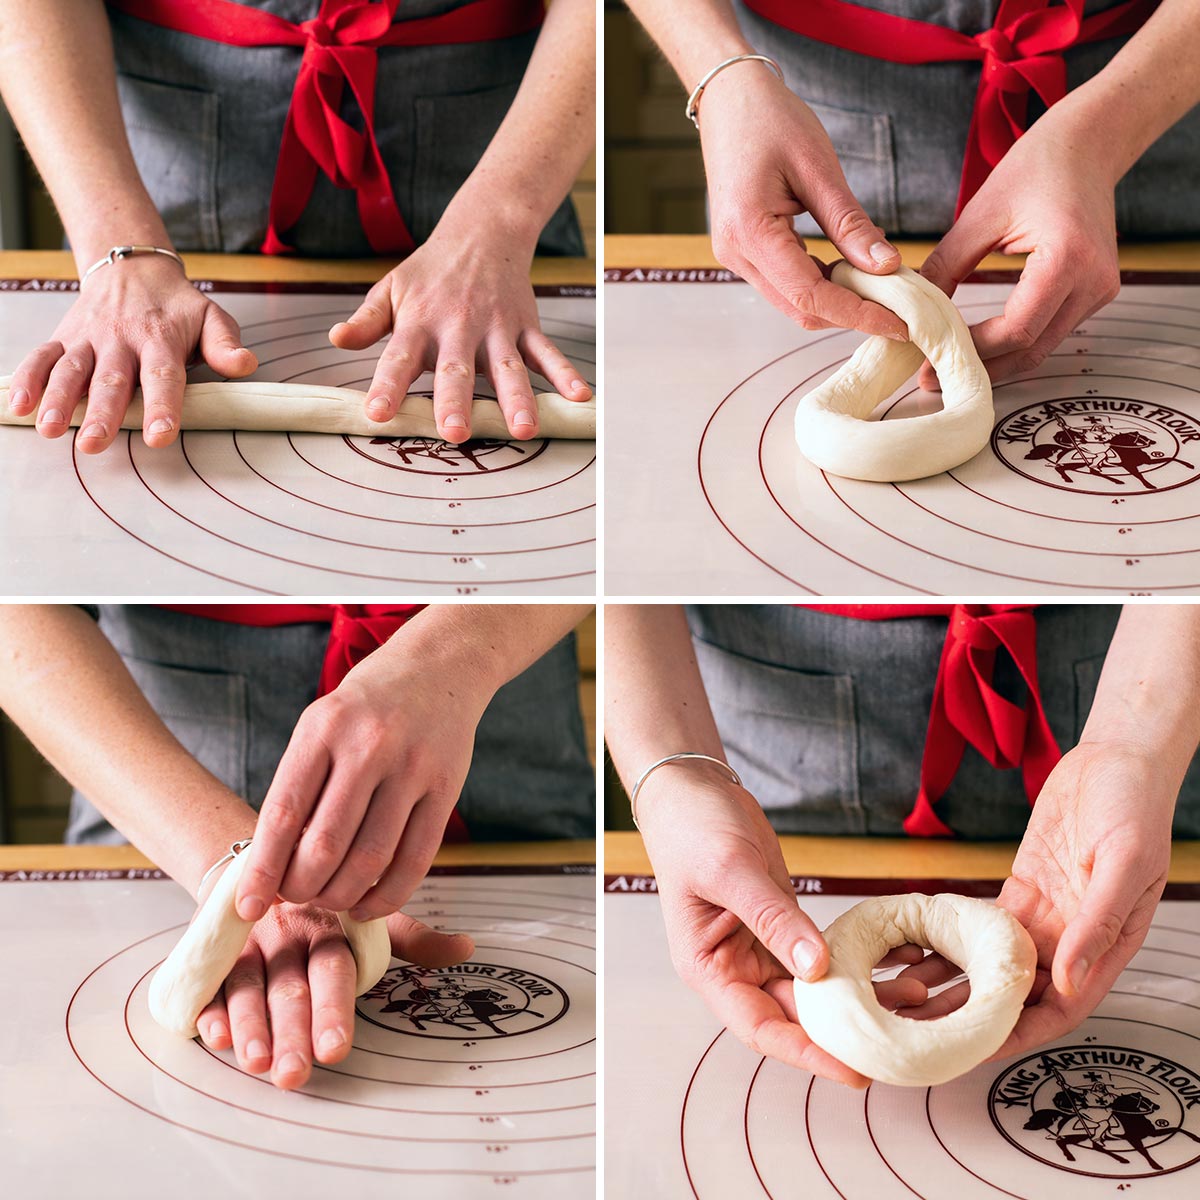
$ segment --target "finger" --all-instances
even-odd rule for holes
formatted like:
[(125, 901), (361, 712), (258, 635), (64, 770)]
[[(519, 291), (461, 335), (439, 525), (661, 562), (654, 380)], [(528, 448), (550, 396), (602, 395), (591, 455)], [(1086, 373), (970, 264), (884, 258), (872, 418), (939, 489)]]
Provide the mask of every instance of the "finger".
[(258, 366), (256, 355), (244, 346), (239, 325), (230, 315), (217, 305), (210, 303), (205, 314), (198, 345), (200, 357), (213, 370), (219, 374), (231, 378), (238, 378), (251, 374)]
[(959, 218), (926, 259), (920, 270), (922, 275), (949, 296), (953, 295), (959, 283), (973, 272), (984, 257), (992, 250), (1003, 235), (1001, 219), (993, 209), (984, 209), (968, 204)]
[[(387, 868), (371, 888), (351, 906), (351, 916), (358, 921), (387, 915), (401, 908), (426, 876), (441, 843), (449, 815), (444, 803), (426, 796), (414, 806), (398, 840), (399, 844)], [(373, 835), (365, 830), (369, 842)]]
[(312, 1016), (311, 1043), (317, 1060), (325, 1064), (335, 1063), (345, 1058), (351, 1049), (353, 1037), (356, 970), (355, 960), (340, 928), (324, 928), (314, 936), (309, 952), (308, 969)]
[(447, 441), (459, 444), (470, 437), (471, 417), (476, 376), (474, 351), (461, 335), (448, 339), (439, 346), (434, 383), (434, 413), (439, 435)]
[(746, 262), (741, 265), (738, 273), (767, 299), (775, 307), (801, 328), (811, 331), (816, 331), (835, 328), (831, 323), (815, 316), (799, 313), (750, 262)]
[(890, 274), (902, 264), (899, 251), (889, 243), (883, 230), (871, 220), (850, 189), (839, 170), (833, 177), (827, 171), (809, 180), (805, 192), (810, 214), (843, 256), (853, 265), (872, 274)]
[[(278, 888), (278, 894), (291, 903), (306, 903), (313, 900), (340, 869), (368, 810), (374, 790), (369, 776), (364, 776), (361, 765), (352, 759), (349, 766), (344, 759), (332, 767), (316, 801), (307, 826), (301, 833)], [(394, 842), (387, 850), (386, 862), (390, 862)], [(374, 881), (374, 875), (363, 887)]]
[(873, 302), (864, 300), (852, 292), (825, 279), (818, 265), (805, 251), (789, 224), (781, 218), (754, 236), (744, 249), (744, 256), (759, 270), (795, 313), (819, 318), (843, 328), (852, 328), (868, 334), (877, 334), (907, 341), (907, 327), (896, 314)]
[(933, 953), (923, 958), (923, 960), (901, 972), (899, 978), (916, 979), (930, 989), (938, 987), (963, 974), (960, 968), (939, 954)]
[(272, 1049), (271, 1079), (274, 1084), (286, 1091), (304, 1084), (311, 1072), (312, 1052), (312, 1019), (311, 994), (304, 956), (293, 940), (282, 941), (269, 953), (266, 964), (267, 1006), (271, 1027)]
[(720, 896), (710, 895), (703, 897), (732, 911), (777, 960), (796, 975), (808, 981), (819, 979), (828, 968), (828, 949), (819, 930), (798, 905), (794, 894), (753, 864), (743, 866), (739, 864), (719, 881)]
[(469, 958), (474, 954), (475, 945), (470, 935), (438, 931), (403, 913), (396, 912), (386, 919), (394, 957), (425, 967), (436, 968), (452, 966)]
[(370, 289), (363, 301), (347, 321), (336, 323), (329, 332), (330, 342), (339, 348), (350, 350), (364, 349), (386, 336), (393, 330), (394, 308), (391, 293), (391, 276), (386, 276)]
[(94, 353), (91, 345), (80, 345), (67, 348), (51, 369), (47, 384), (42, 396), (37, 421), (37, 428), (43, 436), (55, 438), (69, 430), (71, 418), (87, 390), (87, 384), (94, 366)]
[(366, 412), (369, 419), (380, 422), (387, 421), (396, 415), (409, 390), (425, 369), (430, 346), (429, 338), (421, 329), (404, 329), (395, 333), (389, 341), (376, 366), (366, 403)]
[(143, 421), (143, 437), (148, 446), (159, 448), (172, 444), (177, 435), (182, 411), (186, 372), (182, 354), (163, 342), (152, 342), (142, 352), (140, 366), (140, 379), (144, 406)]
[(925, 958), (924, 949), (918, 944), (908, 943), (889, 950), (877, 964), (875, 969), (885, 969), (901, 965), (907, 965), (919, 963)]
[(526, 361), (549, 382), (556, 392), (566, 399), (579, 402), (589, 400), (593, 392), (577, 369), (555, 344), (540, 329), (530, 329), (521, 334), (517, 343), (518, 349)]
[(197, 1027), (204, 1043), (211, 1049), (217, 1051), (228, 1049), (232, 1044), (228, 1012), (223, 989), (201, 1012), (197, 1020)]
[(871, 1080), (839, 1061), (814, 1043), (800, 1025), (788, 1018), (780, 1002), (792, 992), (792, 985), (784, 979), (770, 981), (768, 992), (744, 982), (700, 982), (697, 989), (714, 1014), (728, 1029), (754, 1052), (783, 1062), (788, 1065), (852, 1087), (865, 1087)]
[(15, 415), (24, 416), (33, 411), (40, 401), (53, 366), (63, 354), (65, 349), (60, 341), (44, 343), (24, 358), (11, 378), (9, 396), (9, 408)]
[(98, 453), (110, 446), (120, 430), (122, 421), (133, 397), (136, 365), (131, 352), (123, 352), (100, 358), (89, 384), (87, 405), (84, 420), (77, 436), (77, 445), (83, 453)]
[(495, 335), (487, 346), (484, 365), (487, 376), (491, 381), (508, 429), (516, 439), (528, 439), (536, 436), (539, 427), (538, 412), (526, 365), (514, 344), (502, 335)]
[(925, 1020), (938, 1018), (956, 1010), (965, 1004), (970, 994), (970, 984), (968, 979), (928, 997), (925, 1002), (911, 1007), (906, 1007), (903, 1014), (906, 1018)]
[(1071, 272), (1049, 254), (1039, 249), (1029, 256), (1017, 284), (1006, 301), (1003, 315), (985, 320), (973, 328), (972, 335), (979, 355), (985, 362), (1015, 351), (1028, 351), (1032, 349), (1070, 297), (1074, 284)]
[(256, 943), (250, 942), (227, 977), (224, 988), (226, 1005), (235, 1054), (241, 1067), (252, 1074), (260, 1074), (269, 1069), (271, 1062), (271, 1036), (267, 1018), (264, 963)]
[(322, 740), (310, 736), (302, 718), (277, 768), (260, 812), (248, 861), (238, 882), (236, 908), (243, 920), (255, 921), (262, 917), (278, 893), (297, 842), (330, 769), (329, 751)]

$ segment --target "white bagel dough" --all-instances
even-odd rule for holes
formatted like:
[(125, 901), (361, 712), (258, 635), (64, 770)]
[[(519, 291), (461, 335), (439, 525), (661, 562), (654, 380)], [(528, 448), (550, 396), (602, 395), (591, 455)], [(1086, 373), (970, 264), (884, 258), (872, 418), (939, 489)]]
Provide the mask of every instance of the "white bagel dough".
[[(991, 383), (956, 306), (937, 286), (904, 266), (892, 275), (876, 276), (840, 261), (833, 269), (832, 281), (895, 312), (907, 325), (911, 341), (897, 342), (882, 336), (871, 336), (839, 370), (802, 398), (796, 409), (794, 430), (799, 449), (816, 466), (838, 476), (880, 482), (899, 482), (937, 474), (965, 463), (987, 445), (994, 423)], [(927, 357), (939, 378), (943, 409), (927, 415), (886, 421), (869, 419), (879, 404), (909, 379)]]
[[(250, 855), (244, 851), (234, 856), (177, 944), (156, 971), (149, 988), (148, 1004), (153, 1019), (164, 1029), (187, 1039), (197, 1036), (197, 1018), (217, 994), (244, 947), (254, 924), (239, 917), (235, 905), (237, 883)], [(392, 954), (385, 918), (360, 923), (341, 912), (338, 917), (356, 961), (356, 996), (371, 989), (387, 970)]]
[[(181, 424), (183, 430), (223, 430), (322, 433), (368, 437), (420, 437), (440, 440), (433, 414), (433, 400), (428, 397), (408, 394), (402, 402), (398, 414), (383, 424), (369, 420), (363, 409), (366, 393), (352, 389), (298, 384), (225, 381), (186, 385)], [(540, 437), (594, 440), (596, 435), (596, 398), (583, 402), (569, 401), (555, 393), (536, 394)], [(471, 415), (472, 438), (512, 439), (496, 401), (476, 398)], [(0, 379), (0, 424), (34, 426), (37, 412), (18, 417), (7, 407), (11, 376)], [(140, 430), (143, 424), (142, 394), (139, 388), (121, 422), (121, 428)], [(80, 427), (86, 414), (86, 399), (78, 405), (68, 424)]]
[[(828, 974), (812, 983), (796, 979), (794, 991), (799, 1023), (816, 1044), (863, 1075), (880, 1082), (903, 1086), (930, 1086), (946, 1082), (970, 1070), (999, 1049), (1015, 1025), (1034, 980), (1038, 953), (1028, 933), (1010, 913), (988, 902), (952, 894), (907, 894), (866, 899), (837, 918), (823, 933), (831, 953)], [(934, 949), (963, 970), (970, 980), (970, 995), (964, 1006), (938, 1019), (918, 1020), (897, 1015), (879, 1004), (872, 985), (872, 968), (888, 951), (909, 942)]]

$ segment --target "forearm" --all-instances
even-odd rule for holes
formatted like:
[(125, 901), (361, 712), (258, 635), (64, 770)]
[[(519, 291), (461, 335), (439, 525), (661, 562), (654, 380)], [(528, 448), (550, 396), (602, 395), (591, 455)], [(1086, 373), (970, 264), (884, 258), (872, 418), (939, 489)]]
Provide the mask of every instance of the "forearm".
[(355, 668), (386, 684), (394, 680), (401, 690), (415, 672), (445, 688), (448, 700), (455, 702), (471, 694), (486, 704), (502, 685), (511, 680), (538, 660), (574, 628), (592, 608), (588, 605), (541, 605), (535, 604), (469, 605), (441, 604), (428, 606), (400, 629), (387, 643)]
[(1051, 112), (1056, 116), (1060, 136), (1075, 137), (1095, 147), (1097, 160), (1109, 170), (1114, 185), (1160, 136), (1200, 102), (1200, 74), (1195, 65), (1200, 56), (1200, 4), (1195, 0), (1164, 0), (1145, 24), (1099, 73), (1068, 94)]
[(1112, 743), (1135, 747), (1155, 763), (1155, 769), (1178, 789), (1200, 739), (1200, 607), (1189, 605), (1156, 605), (1126, 604), (1107, 654), (1094, 701), (1081, 737), (1081, 743)]
[(25, 0), (0, 0), (0, 92), (57, 206), (81, 270), (117, 244), (133, 242), (169, 246), (168, 234), (142, 183), (130, 149), (118, 101), (111, 34), (102, 0), (56, 0), (32, 5)]
[(517, 95), (487, 150), (453, 199), (439, 225), (491, 232), (526, 248), (531, 257), (539, 234), (569, 191), (595, 142), (595, 7), (590, 0), (555, 0), (549, 9)]
[(204, 870), (234, 841), (253, 834), (255, 813), (195, 760), (172, 735), (144, 697), (113, 647), (87, 613), (70, 606), (4, 606), (0, 606), (0, 707), (5, 710), (61, 775), (86, 794), (98, 809), (140, 849), (194, 895)]
[(627, 790), (648, 765), (672, 753), (696, 752), (724, 760), (723, 748), (700, 673), (683, 607), (673, 605), (609, 605), (605, 611), (605, 734), (609, 752)]
[[(685, 14), (678, 0), (629, 0), (628, 6), (669, 60), (686, 89), (690, 91), (709, 70), (725, 59), (754, 51), (740, 29), (730, 0), (687, 0)], [(737, 70), (763, 68), (752, 66), (746, 68), (739, 66)]]

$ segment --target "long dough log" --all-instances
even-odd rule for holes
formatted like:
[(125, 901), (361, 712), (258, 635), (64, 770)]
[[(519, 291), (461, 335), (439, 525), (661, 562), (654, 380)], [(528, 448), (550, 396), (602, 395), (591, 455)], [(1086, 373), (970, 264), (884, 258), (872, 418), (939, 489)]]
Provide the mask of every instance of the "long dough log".
[[(216, 995), (244, 947), (254, 923), (241, 920), (235, 906), (236, 886), (249, 855), (243, 851), (230, 861), (186, 931), (154, 975), (149, 988), (149, 1006), (152, 1017), (161, 1027), (184, 1038), (194, 1038), (198, 1032), (196, 1022), (201, 1012)], [(345, 913), (337, 914), (357, 963), (356, 995), (361, 995), (375, 985), (386, 971), (391, 959), (391, 947), (385, 919), (357, 923)]]
[[(429, 397), (410, 395), (403, 400), (399, 413), (385, 424), (370, 421), (363, 410), (366, 393), (352, 389), (298, 384), (230, 381), (186, 385), (181, 427), (185, 430), (229, 430), (335, 434), (366, 437), (389, 436), (440, 439), (433, 416), (433, 402)], [(596, 401), (571, 402), (555, 393), (540, 393), (536, 395), (539, 420), (539, 437), (594, 440), (596, 435)], [(476, 399), (471, 416), (472, 437), (511, 439), (502, 414), (495, 400)], [(36, 413), (18, 418), (8, 409), (9, 376), (0, 378), (0, 424), (34, 426)], [(141, 430), (143, 423), (142, 395), (138, 390), (121, 423), (121, 428)], [(83, 422), (87, 401), (79, 403), (69, 423), (76, 428)]]
[[(873, 1080), (900, 1086), (929, 1086), (943, 1083), (968, 1071), (999, 1049), (1016, 1023), (1034, 980), (1038, 953), (1028, 933), (1009, 912), (985, 901), (951, 894), (912, 894), (869, 898), (843, 913), (823, 932), (831, 954), (827, 974), (813, 983), (796, 980), (794, 990), (798, 1020), (815, 1043), (840, 1060)], [(962, 1007), (937, 1019), (910, 1019), (882, 1008), (872, 987), (872, 969), (888, 950), (909, 942), (932, 948), (967, 972), (971, 995)]]
[[(795, 436), (800, 450), (814, 465), (841, 477), (883, 482), (898, 482), (933, 475), (953, 468), (972, 458), (988, 443), (994, 423), (991, 384), (966, 325), (954, 304), (939, 288), (905, 266), (892, 275), (875, 276), (840, 261), (833, 269), (832, 281), (895, 312), (907, 324), (911, 341), (903, 344), (881, 336), (870, 337), (841, 369), (799, 401), (795, 416)], [(891, 420), (869, 420), (874, 410), (918, 369), (924, 358), (929, 358), (942, 388), (942, 411), (923, 416)]]

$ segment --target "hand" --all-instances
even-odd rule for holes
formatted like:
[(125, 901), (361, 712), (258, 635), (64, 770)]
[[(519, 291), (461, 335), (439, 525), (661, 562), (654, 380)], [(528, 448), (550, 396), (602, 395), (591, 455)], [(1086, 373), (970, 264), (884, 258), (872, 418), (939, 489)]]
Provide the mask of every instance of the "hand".
[(50, 340), (25, 357), (12, 376), (9, 405), (15, 415), (24, 416), (38, 408), (37, 428), (42, 437), (58, 438), (68, 431), (70, 419), (85, 393), (88, 399), (85, 419), (75, 443), (83, 453), (99, 453), (112, 444), (139, 382), (144, 396), (143, 438), (148, 446), (159, 448), (173, 443), (179, 430), (188, 361), (196, 354), (221, 376), (244, 377), (257, 367), (256, 356), (242, 345), (239, 327), (232, 317), (189, 283), (177, 263), (157, 254), (119, 260), (91, 276)]
[[(675, 970), (698, 993), (716, 1017), (753, 1051), (850, 1086), (863, 1087), (870, 1081), (811, 1042), (797, 1021), (793, 995), (794, 976), (817, 980), (828, 968), (828, 949), (818, 929), (797, 904), (777, 838), (756, 801), (715, 766), (693, 762), (658, 769), (639, 793), (639, 819), (654, 868)], [(890, 1009), (926, 1001), (925, 986), (910, 979), (876, 983), (879, 1002)], [(917, 947), (900, 947), (879, 965), (915, 962), (922, 952)]]
[(815, 330), (838, 326), (907, 341), (907, 327), (894, 313), (828, 281), (793, 228), (793, 218), (808, 210), (849, 263), (873, 274), (889, 274), (900, 266), (900, 256), (852, 195), (827, 134), (812, 111), (762, 64), (746, 62), (719, 73), (706, 88), (700, 102), (701, 141), (709, 186), (713, 251), (720, 262), (749, 282), (782, 312), (804, 329)]
[[(271, 1082), (284, 1090), (302, 1086), (311, 1074), (313, 1059), (327, 1065), (343, 1061), (353, 1046), (356, 964), (335, 915), (314, 906), (278, 905), (253, 928), (245, 948), (217, 996), (201, 1013), (197, 1023), (204, 1044), (217, 1051), (233, 1047), (241, 1069), (255, 1075), (270, 1071)], [(439, 933), (399, 912), (387, 920), (394, 956), (423, 966), (440, 967), (462, 962), (475, 951), (469, 935)]]
[[(1116, 297), (1120, 288), (1114, 202), (1115, 174), (1096, 140), (1106, 136), (1103, 127), (1084, 132), (1076, 128), (1069, 109), (1057, 104), (1022, 136), (999, 163), (922, 267), (922, 274), (950, 295), (992, 250), (1029, 255), (1018, 283), (1007, 300), (1003, 316), (989, 318), (972, 327), (973, 340), (994, 382), (1036, 368), (1074, 328)], [(927, 362), (918, 380), (923, 389), (937, 390), (936, 376)]]
[[(475, 728), (492, 693), (465, 669), (412, 665), (402, 651), (394, 667), (384, 647), (355, 667), (334, 691), (309, 706), (298, 722), (261, 809), (248, 862), (239, 882), (237, 908), (244, 919), (258, 919), (277, 895), (293, 903), (313, 903), (334, 911), (351, 910), (356, 919), (384, 916), (400, 908), (427, 873), (470, 766)], [(431, 683), (434, 677), (453, 679), (449, 686)]]
[(528, 439), (538, 435), (538, 412), (528, 371), (539, 371), (566, 400), (587, 401), (592, 393), (577, 370), (541, 330), (529, 273), (534, 245), (524, 245), (501, 230), (487, 231), (479, 213), (462, 229), (448, 211), (427, 242), (376, 284), (351, 318), (332, 327), (331, 343), (344, 350), (364, 350), (385, 336), (389, 339), (376, 368), (364, 411), (371, 420), (384, 422), (394, 417), (410, 387), (425, 370), (434, 370), (434, 412), (440, 437), (457, 444), (469, 439), (476, 374), (481, 373), (491, 382), (508, 428), (515, 438)]
[[(993, 1058), (1006, 1057), (1045, 1043), (1076, 1027), (1099, 1003), (1145, 939), (1165, 884), (1170, 855), (1170, 834), (1175, 795), (1163, 781), (1163, 770), (1143, 749), (1110, 743), (1081, 743), (1063, 757), (1049, 777), (1032, 810), (1027, 828), (998, 901), (1026, 927), (1038, 950), (1038, 969), (1033, 987), (1015, 1029)], [(969, 981), (962, 981), (904, 1014), (919, 1018), (935, 1017), (959, 1007), (969, 995)], [(959, 974), (958, 968), (935, 954), (900, 975), (934, 988)]]

